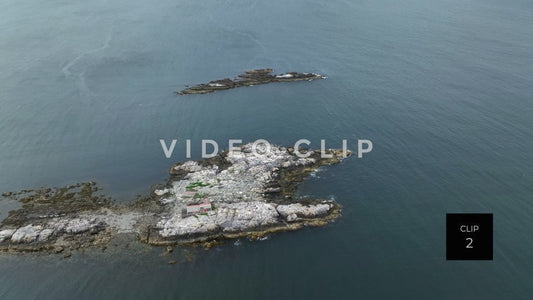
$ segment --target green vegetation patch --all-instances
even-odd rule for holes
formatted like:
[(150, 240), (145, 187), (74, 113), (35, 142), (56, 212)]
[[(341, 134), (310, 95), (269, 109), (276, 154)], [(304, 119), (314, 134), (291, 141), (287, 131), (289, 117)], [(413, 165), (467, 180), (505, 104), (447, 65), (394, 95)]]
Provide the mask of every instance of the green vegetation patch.
[(186, 187), (187, 192), (188, 191), (193, 191), (195, 188), (200, 187), (204, 187), (209, 186), (209, 184), (201, 182), (202, 181), (199, 181), (191, 183)]

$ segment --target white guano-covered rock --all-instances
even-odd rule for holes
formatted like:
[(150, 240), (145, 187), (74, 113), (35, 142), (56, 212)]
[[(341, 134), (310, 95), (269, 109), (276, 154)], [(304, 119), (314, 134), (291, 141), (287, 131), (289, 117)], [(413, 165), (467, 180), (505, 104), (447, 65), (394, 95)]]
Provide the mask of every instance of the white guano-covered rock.
[(78, 219), (73, 219), (68, 222), (65, 228), (65, 231), (69, 233), (80, 233), (85, 232), (89, 230), (93, 224), (91, 224), (90, 220), (76, 218)]
[(293, 214), (299, 217), (308, 218), (312, 218), (326, 214), (327, 214), (331, 207), (330, 204), (322, 203), (324, 204), (310, 205), (303, 205), (299, 203), (284, 205), (278, 205), (276, 209), (282, 217), (286, 218), (289, 222), (295, 220)]
[(42, 229), (42, 226), (34, 226), (31, 224), (20, 228), (15, 231), (11, 237), (11, 241), (15, 243), (30, 243), (34, 241), (38, 238), (39, 234)]
[(4, 242), (3, 241), (8, 239), (11, 238), (11, 237), (16, 230), (17, 229), (7, 229), (0, 231), (0, 242)]
[(298, 218), (296, 214), (294, 213), (291, 214), (286, 217), (286, 218), (288, 222), (296, 221)]
[(216, 210), (208, 212), (208, 215), (199, 215), (182, 218), (181, 215), (176, 214), (168, 220), (164, 219), (157, 224), (160, 229), (160, 235), (164, 237), (178, 236), (190, 234), (205, 233), (220, 231), (227, 232), (237, 232), (274, 224), (279, 222), (278, 213), (272, 204), (261, 202), (242, 202), (236, 203), (221, 204)]
[[(252, 150), (252, 144), (245, 144), (239, 150), (227, 152), (226, 160), (231, 163), (225, 170), (220, 170), (218, 166), (214, 165), (203, 166), (194, 161), (189, 161), (174, 167), (174, 171), (183, 171), (187, 172), (183, 180), (173, 182), (172, 187), (165, 190), (158, 190), (154, 193), (161, 197), (161, 204), (168, 204), (175, 203), (188, 205), (196, 203), (197, 199), (191, 197), (191, 192), (200, 195), (208, 195), (211, 202), (218, 203), (226, 203), (260, 201), (267, 201), (265, 193), (279, 192), (279, 188), (269, 186), (275, 180), (280, 168), (296, 165), (306, 165), (314, 163), (315, 159), (307, 158), (298, 158), (290, 154), (286, 148), (272, 145), (269, 150), (259, 144), (258, 149), (259, 155), (255, 155)], [(196, 185), (199, 181), (202, 185)], [(194, 185), (194, 189), (189, 188)]]
[(50, 236), (54, 233), (54, 230), (49, 228), (46, 228), (41, 231), (38, 238), (39, 241), (44, 241), (48, 240)]
[[(161, 217), (156, 225), (160, 235), (164, 238), (200, 234), (244, 232), (263, 228), (278, 224), (282, 225), (286, 222), (294, 222), (304, 218), (314, 218), (327, 214), (332, 206), (326, 203), (312, 205), (292, 204), (279, 206), (271, 202), (272, 196), (281, 198), (280, 173), (283, 168), (312, 166), (318, 160), (314, 158), (300, 158), (293, 154), (293, 149), (271, 145), (267, 147), (263, 144), (258, 144), (257, 150), (259, 154), (254, 153), (252, 144), (244, 144), (237, 150), (227, 152), (224, 158), (228, 164), (220, 165), (201, 164), (194, 161), (188, 161), (172, 168), (182, 176), (164, 189), (156, 191), (156, 195), (160, 196), (160, 203), (164, 205), (168, 213)], [(181, 211), (185, 211), (187, 206), (200, 204), (206, 199), (217, 208), (204, 214), (198, 214), (194, 216), (183, 216)]]

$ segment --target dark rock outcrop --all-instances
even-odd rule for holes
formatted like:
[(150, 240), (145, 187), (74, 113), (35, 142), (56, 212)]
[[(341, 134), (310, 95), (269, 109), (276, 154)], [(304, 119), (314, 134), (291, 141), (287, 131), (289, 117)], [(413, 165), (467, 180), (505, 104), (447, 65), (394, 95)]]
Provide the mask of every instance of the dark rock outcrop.
[(225, 90), (239, 87), (266, 84), (274, 82), (311, 81), (317, 79), (322, 79), (326, 77), (313, 73), (306, 73), (290, 72), (276, 75), (272, 74), (273, 70), (269, 68), (264, 69), (257, 69), (245, 71), (245, 73), (238, 75), (235, 79), (223, 78), (225, 79), (216, 80), (186, 88), (175, 93), (179, 95), (196, 94), (206, 94), (221, 90)]

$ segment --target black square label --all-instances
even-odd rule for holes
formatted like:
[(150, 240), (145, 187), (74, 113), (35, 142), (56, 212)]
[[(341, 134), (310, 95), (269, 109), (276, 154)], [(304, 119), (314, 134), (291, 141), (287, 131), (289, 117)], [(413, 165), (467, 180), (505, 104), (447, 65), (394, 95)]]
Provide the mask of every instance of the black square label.
[(493, 260), (493, 214), (451, 213), (446, 215), (446, 256), (447, 260)]

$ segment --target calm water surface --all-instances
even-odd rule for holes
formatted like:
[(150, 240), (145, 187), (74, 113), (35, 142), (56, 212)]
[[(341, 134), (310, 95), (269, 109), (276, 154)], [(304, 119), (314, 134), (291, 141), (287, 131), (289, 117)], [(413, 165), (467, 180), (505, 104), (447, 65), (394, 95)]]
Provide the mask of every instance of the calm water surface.
[[(376, 298), (467, 299), (533, 299), (533, 156), (533, 4), (529, 1), (468, 0), (346, 1), (156, 1), (49, 1), (7, 0), (0, 3), (0, 185), (0, 191), (60, 185), (93, 179), (118, 201), (127, 201), (148, 191), (151, 184), (164, 181), (169, 165), (185, 158), (184, 139), (193, 139), (193, 153), (198, 157), (201, 138), (223, 141), (237, 137), (249, 142), (261, 137), (279, 144), (289, 144), (306, 137), (316, 146), (323, 137), (330, 147), (340, 147), (342, 138), (349, 139), (353, 149), (357, 138), (372, 139), (375, 150), (363, 159), (350, 158), (341, 164), (324, 169), (303, 183), (299, 194), (334, 199), (344, 206), (343, 218), (329, 226), (276, 235), (267, 241), (225, 245), (212, 250), (178, 249), (169, 256), (161, 256), (162, 250), (134, 244), (103, 252), (86, 251), (65, 260), (54, 256), (0, 256), (0, 299), (40, 298), (69, 299), (75, 298), (272, 299)], [(445, 261), (445, 216), (446, 212), (494, 212), (494, 261)], [(315, 72), (328, 76), (328, 80), (250, 87), (206, 95), (176, 97), (171, 92), (192, 84), (239, 74), (242, 70), (269, 66), (280, 72), (290, 71)], [(180, 139), (173, 159), (165, 159), (158, 139)], [(0, 219), (17, 204), (3, 200), (0, 204)], [(179, 261), (177, 265), (166, 265), (171, 258)]]

